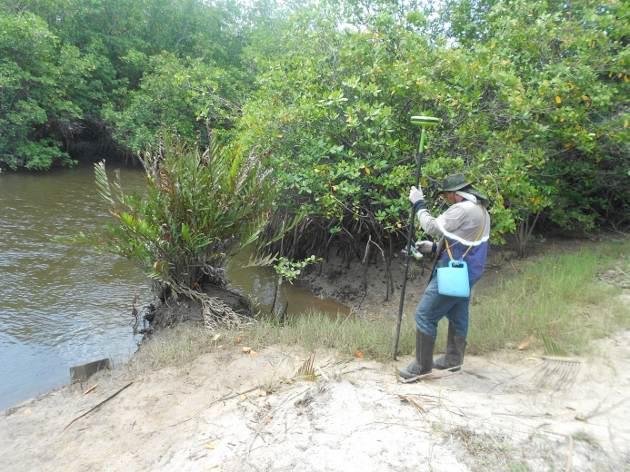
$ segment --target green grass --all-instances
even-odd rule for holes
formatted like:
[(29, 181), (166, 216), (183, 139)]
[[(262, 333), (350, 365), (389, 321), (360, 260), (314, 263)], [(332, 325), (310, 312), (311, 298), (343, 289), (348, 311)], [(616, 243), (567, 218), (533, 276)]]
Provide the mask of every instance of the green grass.
[[(548, 354), (580, 354), (588, 351), (590, 340), (612, 334), (617, 328), (630, 328), (630, 310), (619, 297), (622, 289), (599, 280), (598, 276), (610, 268), (617, 268), (617, 273), (623, 276), (629, 265), (630, 240), (585, 245), (578, 250), (538, 257), (519, 263), (520, 268), (515, 271), (509, 265), (493, 283), (478, 287), (475, 291), (471, 307), (471, 324), (469, 334), (469, 352), (482, 353), (517, 345), (526, 339), (530, 339), (530, 349), (539, 349)], [(285, 326), (268, 319), (262, 319), (246, 331), (248, 342), (258, 347), (278, 343), (301, 346), (307, 349), (330, 348), (352, 356), (357, 350), (370, 357), (382, 360), (391, 358), (395, 319), (366, 320), (355, 317), (332, 317), (320, 314), (306, 314), (290, 319)], [(402, 354), (413, 354), (415, 339), (413, 318), (405, 317), (401, 333), (400, 350)], [(442, 320), (437, 349), (443, 348), (447, 322)]]
[(136, 372), (142, 372), (148, 369), (155, 369), (167, 366), (176, 366), (189, 364), (200, 355), (213, 351), (221, 344), (232, 343), (236, 334), (227, 332), (223, 333), (214, 333), (194, 323), (183, 323), (171, 328), (167, 328), (160, 331), (159, 335), (150, 337), (143, 342), (128, 367)]
[[(246, 334), (251, 343), (259, 347), (266, 345), (278, 343), (290, 345), (299, 345), (308, 350), (313, 350), (319, 348), (328, 348), (336, 350), (343, 354), (354, 355), (359, 351), (369, 358), (384, 359), (391, 355), (395, 324), (391, 319), (363, 320), (353, 316), (333, 317), (329, 315), (318, 313), (308, 313), (290, 318), (286, 324), (282, 325), (274, 320), (263, 319), (249, 329)], [(402, 351), (406, 353), (411, 352), (411, 327), (401, 338)]]
[[(548, 354), (579, 354), (589, 351), (589, 341), (613, 333), (617, 328), (630, 328), (630, 310), (620, 297), (621, 289), (611, 283), (628, 284), (618, 278), (619, 274), (627, 279), (630, 275), (623, 273), (630, 264), (630, 240), (608, 242), (584, 246), (577, 250), (560, 254), (542, 256), (526, 262), (518, 273), (512, 276), (500, 278), (492, 285), (481, 289), (474, 295), (471, 318), (470, 344), (474, 351), (485, 352), (502, 348), (508, 345), (517, 345), (527, 338), (531, 338), (531, 347), (541, 349)], [(609, 269), (616, 269), (617, 276), (606, 282), (601, 281), (599, 276)]]

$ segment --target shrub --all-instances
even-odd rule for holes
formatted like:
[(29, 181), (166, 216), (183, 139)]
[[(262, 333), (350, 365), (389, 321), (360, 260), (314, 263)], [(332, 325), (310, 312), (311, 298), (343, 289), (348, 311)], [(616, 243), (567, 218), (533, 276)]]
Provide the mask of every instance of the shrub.
[(201, 152), (197, 146), (188, 144), (176, 137), (168, 135), (155, 148), (145, 153), (142, 160), (147, 177), (147, 190), (143, 196), (125, 194), (116, 179), (110, 183), (103, 162), (95, 165), (96, 180), (101, 194), (111, 206), (110, 211), (115, 221), (106, 228), (102, 242), (109, 251), (135, 260), (156, 283), (157, 291), (163, 299), (171, 294), (182, 294), (201, 302), (205, 309), (208, 301), (202, 294), (202, 284), (210, 284), (221, 289), (227, 285), (223, 268), (227, 258), (240, 248), (255, 241), (268, 216), (273, 196), (273, 189), (270, 174), (262, 169), (255, 155), (241, 155), (216, 145)]

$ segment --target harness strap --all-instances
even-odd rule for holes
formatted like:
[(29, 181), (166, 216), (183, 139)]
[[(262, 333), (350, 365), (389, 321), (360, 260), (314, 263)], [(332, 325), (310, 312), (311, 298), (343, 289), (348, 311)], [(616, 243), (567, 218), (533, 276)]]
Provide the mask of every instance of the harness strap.
[[(448, 242), (448, 238), (445, 237), (444, 239), (446, 247), (447, 252), (450, 260), (453, 261), (454, 259)], [(483, 233), (484, 229), (485, 229), (486, 221), (485, 214), (484, 216), (484, 221), (480, 228), (480, 230), (476, 237), (475, 236), (475, 241), (479, 240), (479, 239)], [(461, 257), (461, 260), (463, 260), (472, 248), (474, 246), (470, 245)]]

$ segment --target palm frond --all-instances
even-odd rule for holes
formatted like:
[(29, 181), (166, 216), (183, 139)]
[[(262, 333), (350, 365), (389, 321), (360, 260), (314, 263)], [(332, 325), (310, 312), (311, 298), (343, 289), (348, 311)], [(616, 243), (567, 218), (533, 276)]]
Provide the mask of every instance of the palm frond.
[(99, 194), (110, 206), (114, 207), (114, 200), (112, 197), (112, 193), (109, 181), (106, 170), (105, 164), (105, 160), (94, 163), (95, 180)]

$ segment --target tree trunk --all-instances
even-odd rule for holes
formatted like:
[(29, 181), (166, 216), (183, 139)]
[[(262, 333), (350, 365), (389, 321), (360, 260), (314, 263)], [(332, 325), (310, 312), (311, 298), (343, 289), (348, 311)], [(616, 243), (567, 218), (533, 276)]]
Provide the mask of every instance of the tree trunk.
[(533, 232), (535, 226), (540, 215), (538, 212), (530, 222), (530, 215), (528, 215), (522, 219), (519, 223), (518, 228), (516, 233), (518, 257), (525, 257), (526, 248), (529, 241)]

